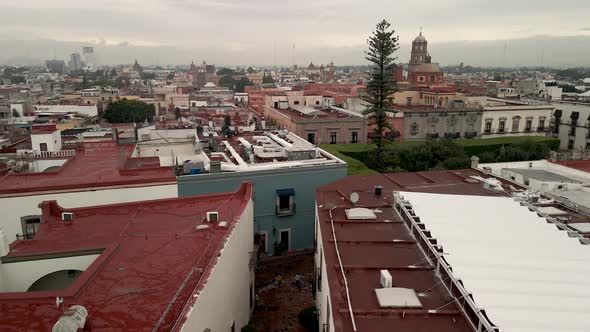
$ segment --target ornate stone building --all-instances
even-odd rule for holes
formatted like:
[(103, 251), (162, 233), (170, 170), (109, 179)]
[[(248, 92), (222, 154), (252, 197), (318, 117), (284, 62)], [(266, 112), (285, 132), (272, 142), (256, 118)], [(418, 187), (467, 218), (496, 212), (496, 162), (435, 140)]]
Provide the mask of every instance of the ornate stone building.
[(429, 86), (441, 84), (443, 82), (444, 74), (437, 64), (431, 63), (431, 57), (428, 52), (428, 43), (425, 37), (421, 33), (416, 37), (412, 43), (412, 48), (410, 60), (408, 67), (408, 81), (415, 86)]
[(403, 108), (404, 120), (404, 140), (417, 140), (447, 138), (473, 138), (481, 136), (482, 111), (477, 109), (435, 109), (424, 107)]

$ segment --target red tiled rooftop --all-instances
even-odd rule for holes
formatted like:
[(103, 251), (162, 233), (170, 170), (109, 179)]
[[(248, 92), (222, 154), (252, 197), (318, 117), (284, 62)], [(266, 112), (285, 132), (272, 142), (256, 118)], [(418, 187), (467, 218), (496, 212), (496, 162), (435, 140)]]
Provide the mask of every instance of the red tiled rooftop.
[[(354, 317), (358, 331), (384, 332), (389, 331), (473, 331), (469, 323), (435, 274), (434, 269), (425, 258), (425, 254), (412, 236), (408, 228), (392, 207), (393, 191), (408, 191), (456, 194), (502, 196), (506, 194), (483, 188), (483, 183), (471, 181), (470, 176), (491, 177), (476, 170), (467, 170), (349, 176), (318, 189), (316, 195), (319, 221), (327, 271), (335, 330), (343, 332), (353, 331), (330, 222), (329, 209), (333, 208), (332, 215), (338, 246), (347, 278)], [(423, 309), (390, 309), (380, 308), (373, 289), (380, 288), (380, 269), (387, 269), (393, 277), (393, 286), (414, 289), (417, 293), (426, 292), (421, 298)], [(366, 207), (379, 210), (376, 220), (351, 221), (346, 219), (345, 208)], [(352, 192), (358, 192), (360, 199), (354, 206), (348, 198)], [(374, 188), (377, 184), (383, 187), (382, 196), (374, 195)]]
[[(182, 318), (198, 298), (196, 294), (203, 289), (219, 255), (251, 197), (252, 183), (243, 183), (237, 192), (71, 209), (63, 209), (54, 201), (42, 203), (42, 221), (34, 239), (12, 242), (10, 254), (3, 259), (17, 260), (21, 257), (88, 251), (96, 251), (101, 254), (68, 289), (59, 291), (0, 293), (0, 331), (30, 330), (49, 331), (61, 314), (55, 307), (55, 297), (64, 297), (64, 306), (83, 305), (89, 312), (89, 324), (93, 331), (152, 331), (162, 316), (164, 322), (157, 331), (170, 331), (175, 323), (182, 325)], [(206, 230), (196, 230), (195, 226), (205, 223), (207, 211), (219, 211), (219, 220), (228, 221), (228, 227), (220, 227), (214, 223)], [(71, 222), (60, 221), (63, 211), (74, 212), (75, 220)], [(163, 314), (177, 291), (179, 295), (167, 315)]]
[(100, 142), (84, 143), (82, 148), (76, 150), (76, 154), (71, 158), (55, 172), (12, 174), (0, 178), (0, 195), (7, 194), (15, 194), (46, 191), (113, 186), (166, 182), (175, 181), (175, 176), (172, 168), (156, 166), (155, 162), (151, 159), (149, 169), (142, 161), (136, 162), (129, 160), (135, 145), (119, 145), (115, 142)]

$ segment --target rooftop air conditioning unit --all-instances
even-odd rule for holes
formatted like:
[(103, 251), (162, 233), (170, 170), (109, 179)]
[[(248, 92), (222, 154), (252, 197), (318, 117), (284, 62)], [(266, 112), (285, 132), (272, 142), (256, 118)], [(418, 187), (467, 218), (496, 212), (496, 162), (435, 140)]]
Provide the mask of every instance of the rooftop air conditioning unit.
[(207, 222), (217, 222), (218, 220), (218, 212), (207, 212)]
[(392, 277), (388, 270), (381, 270), (380, 273), (380, 281), (382, 288), (388, 288), (392, 287)]
[(73, 221), (74, 219), (74, 213), (70, 212), (63, 212), (62, 215), (62, 221)]

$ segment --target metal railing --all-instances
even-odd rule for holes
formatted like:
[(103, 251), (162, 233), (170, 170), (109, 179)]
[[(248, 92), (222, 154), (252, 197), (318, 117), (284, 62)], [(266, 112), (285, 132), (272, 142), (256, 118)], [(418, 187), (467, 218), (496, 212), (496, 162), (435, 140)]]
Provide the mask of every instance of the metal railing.
[(35, 234), (17, 234), (16, 236), (17, 240), (29, 240), (33, 239)]
[(432, 238), (430, 232), (411, 209), (411, 204), (403, 199), (398, 192), (394, 192), (394, 207), (408, 226), (411, 232), (414, 236), (427, 255), (426, 259), (436, 266), (435, 270), (437, 275), (444, 281), (448, 279), (449, 283), (441, 281), (441, 283), (453, 298), (455, 303), (459, 306), (467, 320), (476, 331), (481, 332), (500, 332), (499, 328), (492, 324), (486, 316), (483, 310), (479, 308), (473, 299), (471, 294), (465, 289), (461, 281), (454, 276), (451, 267), (446, 261), (443, 256), (442, 246), (438, 245), (436, 239)]

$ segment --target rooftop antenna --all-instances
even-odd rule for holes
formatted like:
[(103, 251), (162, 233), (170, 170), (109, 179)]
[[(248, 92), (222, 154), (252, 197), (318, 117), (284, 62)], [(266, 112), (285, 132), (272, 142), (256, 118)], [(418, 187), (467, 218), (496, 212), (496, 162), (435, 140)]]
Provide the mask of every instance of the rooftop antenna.
[(359, 200), (360, 197), (358, 193), (356, 192), (352, 192), (350, 195), (350, 201), (354, 204), (356, 204)]
[(293, 43), (292, 48), (291, 62), (292, 68), (295, 64), (295, 59), (294, 61), (295, 55), (295, 43)]
[(506, 59), (507, 61), (506, 57), (507, 51), (507, 42), (506, 39), (504, 43), (503, 56), (503, 62), (504, 66), (507, 66)]
[(276, 72), (277, 62), (277, 43), (275, 39), (274, 41), (274, 69)]

